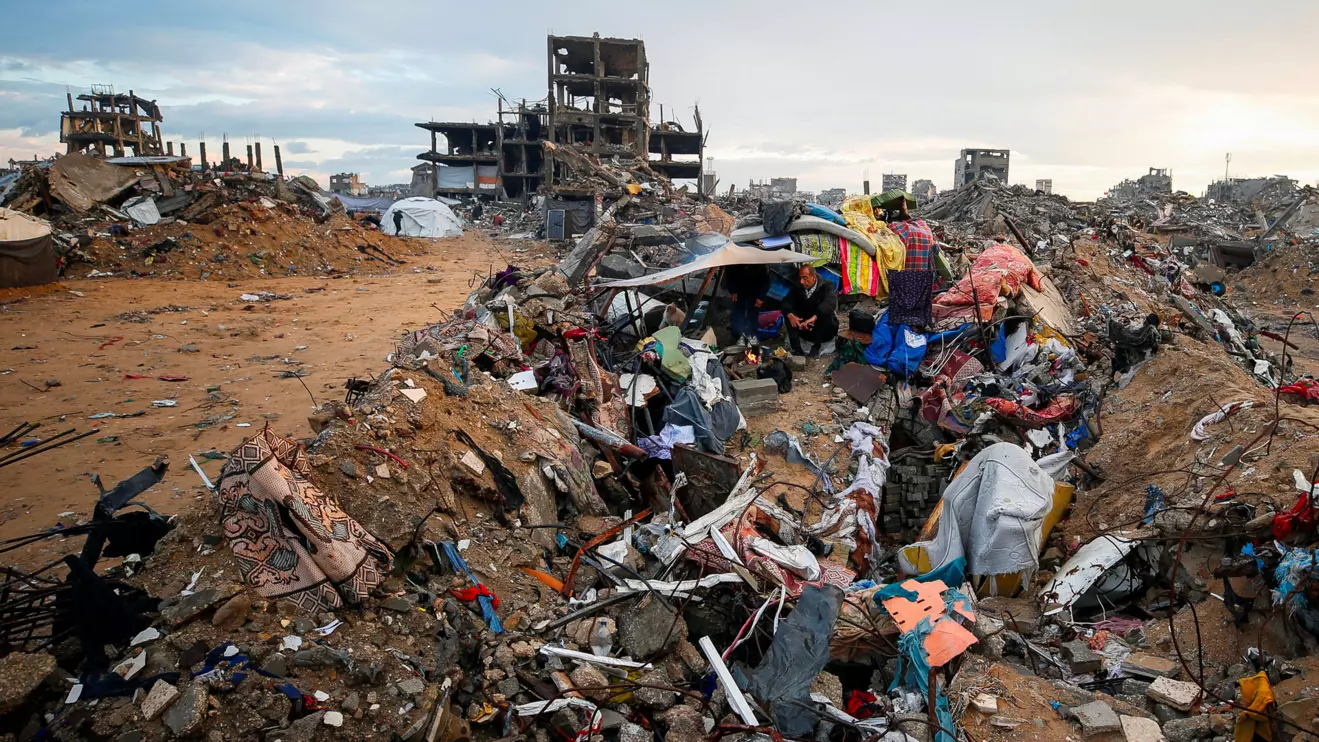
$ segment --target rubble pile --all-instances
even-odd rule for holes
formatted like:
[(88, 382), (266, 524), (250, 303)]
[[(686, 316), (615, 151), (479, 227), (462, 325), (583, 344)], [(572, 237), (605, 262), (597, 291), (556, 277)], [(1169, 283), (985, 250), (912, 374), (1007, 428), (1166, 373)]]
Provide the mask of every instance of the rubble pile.
[(425, 249), (422, 244), (385, 235), (371, 225), (349, 218), (339, 201), (322, 194), (312, 180), (244, 170), (203, 172), (192, 168), (187, 158), (165, 156), (105, 159), (76, 153), (26, 166), (0, 205), (50, 221), (61, 275), (110, 276), (159, 276), (222, 280), (256, 276), (323, 275), (396, 267)]
[[(830, 233), (881, 262), (893, 233), (862, 202), (845, 201), (841, 212), (764, 204), (736, 230), (727, 211), (692, 198), (646, 170), (546, 145), (603, 196), (597, 223), (549, 270), (510, 265), (486, 278), (450, 316), (402, 335), (379, 374), (345, 380), (343, 397), (315, 407), (304, 430), (263, 429), (233, 450), (216, 473), (194, 464), (207, 504), (173, 518), (120, 514), (134, 496), (166, 474), (158, 465), (103, 495), (96, 520), (54, 535), (87, 538), (82, 552), (39, 573), (12, 574), (0, 616), (3, 733), (22, 739), (344, 739), (692, 742), (707, 738), (926, 741), (990, 738), (1196, 740), (1316, 738), (1319, 626), (1315, 504), (1319, 384), (1297, 372), (1284, 343), (1242, 315), (1169, 246), (1130, 224), (1118, 235), (1088, 207), (983, 180), (935, 200), (927, 214), (963, 250), (924, 318), (899, 321), (886, 292), (869, 286), (824, 358), (805, 358), (776, 345), (782, 329), (771, 320), (744, 345), (719, 318), (731, 300), (719, 271), (748, 264), (795, 269), (822, 250)], [(68, 608), (104, 600), (95, 623)], [(783, 312), (771, 289), (759, 313)], [(217, 203), (210, 225), (237, 217)]]

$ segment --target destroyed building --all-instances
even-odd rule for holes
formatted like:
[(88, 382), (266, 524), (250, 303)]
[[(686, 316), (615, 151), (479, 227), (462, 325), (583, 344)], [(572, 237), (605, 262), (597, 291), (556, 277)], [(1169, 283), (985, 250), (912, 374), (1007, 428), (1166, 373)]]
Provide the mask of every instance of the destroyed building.
[(496, 123), (424, 122), (415, 125), (431, 133), (431, 149), (416, 156), (435, 167), (430, 171), (431, 189), (427, 195), (526, 201), (538, 194), (549, 197), (545, 210), (580, 214), (565, 234), (579, 234), (592, 224), (596, 192), (577, 181), (569, 168), (547, 156), (545, 146), (571, 146), (588, 157), (646, 161), (653, 171), (671, 179), (701, 182), (705, 134), (699, 110), (694, 110), (694, 131), (660, 109), (660, 120), (652, 126), (648, 62), (642, 40), (589, 36), (547, 36), (547, 94), (544, 100), (514, 103), (500, 96)]
[(882, 175), (882, 191), (887, 191), (895, 189), (902, 190), (907, 190), (908, 175), (904, 174), (892, 174), (886, 173)]
[(65, 144), (67, 154), (92, 150), (102, 156), (122, 157), (130, 153), (134, 156), (160, 155), (164, 153), (160, 124), (163, 117), (156, 101), (140, 98), (130, 90), (128, 94), (116, 94), (111, 86), (93, 85), (90, 93), (77, 96), (77, 100), (83, 102), (81, 109), (76, 109), (72, 93), (67, 94), (68, 110), (61, 114), (60, 142)]
[(1037, 179), (1035, 185), (1035, 190), (1045, 194), (1053, 194), (1053, 184), (1052, 179)]
[(1297, 185), (1296, 181), (1284, 175), (1275, 175), (1270, 177), (1254, 178), (1225, 178), (1211, 183), (1206, 190), (1206, 198), (1219, 203), (1246, 204), (1259, 200), (1290, 196), (1296, 191)]
[(331, 193), (353, 196), (365, 196), (368, 192), (367, 186), (361, 182), (358, 173), (338, 173), (330, 176), (329, 189)]
[(841, 204), (847, 193), (846, 188), (830, 188), (819, 191), (817, 198), (817, 202), (824, 205), (830, 205), (835, 206)]
[(927, 203), (932, 200), (938, 195), (938, 191), (933, 181), (926, 179), (917, 179), (912, 187), (911, 192), (916, 199), (918, 203)]
[(1108, 197), (1123, 200), (1139, 198), (1148, 198), (1160, 194), (1172, 194), (1172, 182), (1170, 170), (1161, 168), (1149, 168), (1148, 173), (1135, 180), (1127, 179), (1108, 190)]
[(955, 188), (966, 185), (980, 178), (982, 174), (989, 173), (1004, 183), (1008, 183), (1010, 154), (1009, 150), (985, 149), (963, 149), (955, 162), (954, 181)]

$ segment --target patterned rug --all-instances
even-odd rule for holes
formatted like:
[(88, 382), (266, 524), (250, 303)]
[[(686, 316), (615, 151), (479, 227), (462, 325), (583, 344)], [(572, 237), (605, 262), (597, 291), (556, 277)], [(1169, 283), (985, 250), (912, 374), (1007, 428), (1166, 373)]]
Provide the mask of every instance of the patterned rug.
[(245, 582), (264, 598), (292, 600), (304, 613), (317, 613), (360, 602), (387, 577), (393, 562), (389, 550), (308, 480), (309, 467), (304, 449), (295, 442), (276, 435), (268, 427), (236, 448), (220, 475), (218, 485), (222, 525)]

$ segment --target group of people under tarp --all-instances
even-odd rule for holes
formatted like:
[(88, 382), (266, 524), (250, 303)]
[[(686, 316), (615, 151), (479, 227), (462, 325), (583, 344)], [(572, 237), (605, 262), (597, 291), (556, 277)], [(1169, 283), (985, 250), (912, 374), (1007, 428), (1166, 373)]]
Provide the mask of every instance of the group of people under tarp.
[[(815, 265), (802, 265), (781, 302), (778, 316), (766, 311), (772, 284), (771, 269), (764, 265), (729, 266), (724, 275), (723, 283), (733, 302), (730, 324), (735, 344), (752, 345), (761, 334), (767, 314), (774, 325), (780, 318), (793, 354), (816, 356), (833, 350), (840, 326), (837, 317), (840, 285), (822, 276)], [(875, 213), (882, 214), (888, 227), (905, 245), (905, 257), (900, 269), (887, 271), (890, 323), (914, 326), (931, 325), (933, 297), (939, 280), (935, 267), (938, 251), (934, 233), (923, 219), (911, 216), (909, 210), (916, 198), (902, 190), (894, 189), (870, 198)]]

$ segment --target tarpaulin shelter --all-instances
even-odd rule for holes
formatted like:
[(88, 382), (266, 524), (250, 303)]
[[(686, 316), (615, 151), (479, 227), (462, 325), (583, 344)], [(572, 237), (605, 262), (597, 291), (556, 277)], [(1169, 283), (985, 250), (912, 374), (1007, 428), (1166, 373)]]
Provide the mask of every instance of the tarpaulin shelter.
[(48, 224), (16, 211), (0, 208), (0, 288), (22, 287), (50, 283), (56, 280), (58, 273), (51, 230)]
[(679, 279), (693, 273), (734, 265), (766, 265), (811, 263), (817, 259), (812, 256), (784, 249), (768, 250), (752, 246), (741, 245), (728, 241), (722, 246), (689, 262), (666, 270), (636, 278), (601, 282), (594, 285), (598, 288), (616, 288), (655, 285)]
[[(381, 231), (386, 234), (413, 237), (429, 237), (433, 238), (461, 236), (463, 233), (461, 221), (446, 204), (432, 198), (424, 197), (411, 197), (395, 202), (381, 217)], [(396, 229), (394, 217), (396, 212), (401, 213), (400, 229)]]

